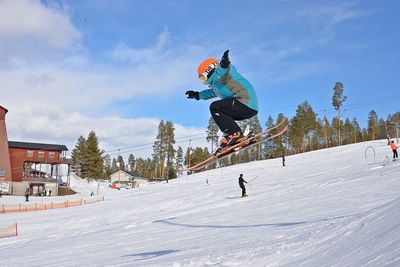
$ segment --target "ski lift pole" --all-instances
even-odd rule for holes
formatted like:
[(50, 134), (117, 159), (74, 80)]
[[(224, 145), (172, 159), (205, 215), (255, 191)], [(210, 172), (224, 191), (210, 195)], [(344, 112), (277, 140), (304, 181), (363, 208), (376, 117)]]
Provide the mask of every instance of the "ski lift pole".
[(191, 149), (191, 138), (189, 141), (188, 157), (188, 168), (190, 168), (190, 163)]

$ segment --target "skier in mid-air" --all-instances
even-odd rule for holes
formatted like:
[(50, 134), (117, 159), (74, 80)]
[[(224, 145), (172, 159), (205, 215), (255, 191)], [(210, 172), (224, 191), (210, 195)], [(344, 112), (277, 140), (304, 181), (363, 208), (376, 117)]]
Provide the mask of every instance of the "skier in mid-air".
[(209, 89), (201, 91), (186, 91), (187, 98), (199, 100), (206, 100), (217, 97), (222, 98), (211, 103), (210, 110), (212, 117), (224, 136), (220, 140), (220, 148), (234, 145), (241, 141), (244, 137), (244, 133), (234, 120), (242, 120), (251, 118), (258, 114), (258, 102), (256, 93), (250, 82), (237, 72), (236, 68), (232, 65), (229, 59), (229, 50), (226, 50), (223, 55), (220, 61), (216, 58), (210, 58), (203, 61), (198, 68), (198, 76), (202, 83), (208, 85)]

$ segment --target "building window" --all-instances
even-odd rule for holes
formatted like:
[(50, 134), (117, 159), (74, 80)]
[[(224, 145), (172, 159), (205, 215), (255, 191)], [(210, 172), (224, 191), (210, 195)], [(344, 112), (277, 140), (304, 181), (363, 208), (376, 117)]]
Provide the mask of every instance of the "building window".
[(49, 158), (55, 158), (55, 152), (49, 152)]
[(27, 157), (33, 157), (33, 151), (27, 151)]
[(44, 157), (44, 153), (45, 155), (44, 151), (38, 151), (38, 157)]
[(0, 170), (0, 177), (5, 177), (5, 170)]

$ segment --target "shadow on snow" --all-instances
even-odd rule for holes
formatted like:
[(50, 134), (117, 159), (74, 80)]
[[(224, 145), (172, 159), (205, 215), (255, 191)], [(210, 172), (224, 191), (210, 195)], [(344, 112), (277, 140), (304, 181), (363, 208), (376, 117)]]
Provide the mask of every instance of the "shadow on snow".
[(122, 256), (123, 257), (139, 257), (139, 258), (135, 260), (138, 261), (146, 260), (162, 256), (178, 252), (181, 250), (162, 250), (158, 251), (144, 252), (140, 253), (130, 254)]
[(312, 223), (328, 221), (332, 220), (341, 219), (348, 217), (352, 216), (351, 215), (349, 216), (339, 216), (334, 218), (330, 218), (311, 221), (290, 222), (284, 223), (272, 223), (262, 224), (240, 225), (219, 225), (211, 224), (207, 225), (193, 224), (188, 224), (173, 222), (172, 220), (177, 219), (173, 217), (166, 219), (153, 221), (153, 223), (161, 223), (169, 225), (186, 227), (195, 228), (215, 228), (219, 229), (228, 228), (234, 229), (235, 228), (243, 228), (264, 227), (285, 227), (301, 225)]

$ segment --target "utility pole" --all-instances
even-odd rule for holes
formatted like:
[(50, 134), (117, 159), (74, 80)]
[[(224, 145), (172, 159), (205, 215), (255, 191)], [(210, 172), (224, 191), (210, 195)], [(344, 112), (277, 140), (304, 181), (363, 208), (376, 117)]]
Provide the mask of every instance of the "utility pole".
[(339, 124), (338, 129), (338, 145), (341, 146), (341, 111), (339, 107), (339, 116), (338, 120)]
[(191, 138), (189, 141), (188, 157), (188, 168), (190, 168), (190, 164), (191, 160), (190, 158), (191, 154)]
[(326, 126), (326, 122), (324, 119), (323, 123), (324, 131), (326, 146), (327, 149), (329, 145), (328, 144), (327, 131)]
[(354, 143), (357, 143), (357, 132), (354, 128)]
[(120, 165), (120, 160), (119, 162), (120, 156), (120, 149), (118, 149), (118, 159), (117, 163), (118, 169), (118, 180), (120, 183), (120, 168), (121, 170)]

